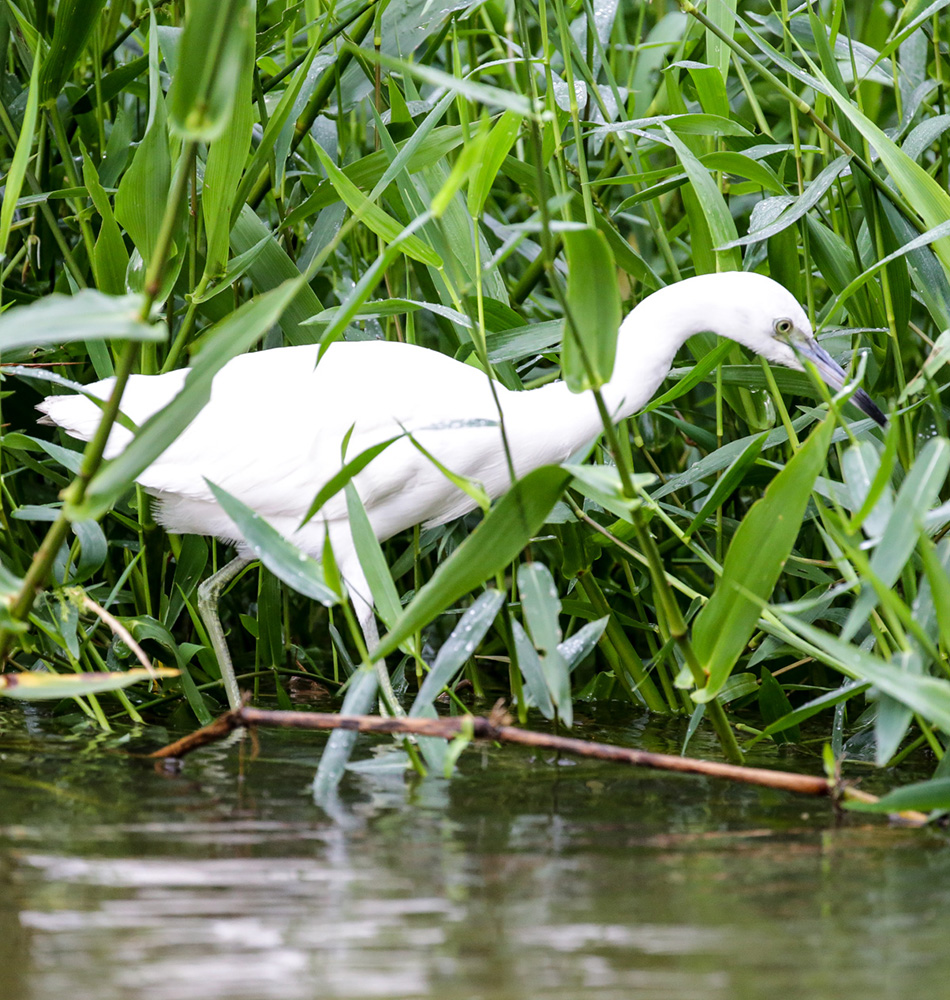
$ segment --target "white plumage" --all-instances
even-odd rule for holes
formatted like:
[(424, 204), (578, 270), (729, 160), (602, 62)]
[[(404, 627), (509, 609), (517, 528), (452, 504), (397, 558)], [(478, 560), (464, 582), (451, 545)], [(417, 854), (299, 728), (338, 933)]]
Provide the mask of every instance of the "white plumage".
[[(252, 555), (232, 522), (214, 500), (206, 478), (244, 502), (309, 554), (319, 558), (327, 529), (369, 642), (377, 639), (370, 596), (352, 544), (343, 494), (337, 494), (305, 527), (299, 525), (317, 492), (344, 464), (371, 446), (406, 431), (451, 471), (480, 481), (493, 498), (510, 487), (510, 474), (502, 444), (498, 410), (485, 373), (431, 350), (387, 341), (333, 343), (317, 365), (318, 346), (291, 347), (245, 354), (225, 364), (214, 378), (210, 401), (192, 423), (138, 479), (157, 500), (156, 517), (170, 532), (207, 534), (236, 543), (242, 563)], [(614, 376), (603, 391), (608, 410), (618, 420), (645, 406), (669, 371), (676, 351), (691, 334), (709, 330), (737, 341), (771, 361), (802, 369), (797, 353), (812, 359), (832, 387), (841, 387), (845, 373), (815, 342), (807, 317), (795, 298), (768, 277), (742, 272), (693, 277), (648, 296), (625, 320), (620, 330)], [(376, 535), (382, 540), (417, 523), (441, 524), (471, 510), (475, 504), (405, 437), (381, 453), (354, 480)], [(519, 476), (542, 464), (561, 462), (599, 433), (602, 425), (591, 393), (575, 395), (559, 382), (527, 392), (513, 392), (496, 383), (512, 460)], [(171, 401), (184, 384), (185, 370), (159, 376), (132, 375), (122, 401), (122, 411), (138, 426)], [(50, 396), (37, 407), (72, 436), (88, 441), (102, 413), (88, 398), (78, 396)], [(111, 432), (105, 457), (115, 457), (132, 437), (130, 431), (118, 425)], [(854, 400), (879, 421), (884, 418), (864, 394)], [(111, 378), (87, 387), (93, 395), (108, 397)], [(232, 673), (228, 691), (232, 705), (238, 694)], [(216, 599), (220, 587), (210, 586), (204, 597)], [(352, 427), (345, 459), (341, 445)], [(219, 660), (228, 657), (216, 644)], [(232, 668), (222, 661), (223, 676)]]

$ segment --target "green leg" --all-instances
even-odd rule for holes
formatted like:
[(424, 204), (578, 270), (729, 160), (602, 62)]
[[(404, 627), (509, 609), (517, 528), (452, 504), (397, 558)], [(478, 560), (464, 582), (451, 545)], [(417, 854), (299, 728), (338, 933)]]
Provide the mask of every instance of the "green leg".
[(198, 610), (207, 632), (218, 663), (231, 710), (241, 707), (241, 696), (218, 613), (218, 605), (221, 594), (227, 586), (252, 560), (239, 556), (229, 562), (201, 584), (198, 589)]

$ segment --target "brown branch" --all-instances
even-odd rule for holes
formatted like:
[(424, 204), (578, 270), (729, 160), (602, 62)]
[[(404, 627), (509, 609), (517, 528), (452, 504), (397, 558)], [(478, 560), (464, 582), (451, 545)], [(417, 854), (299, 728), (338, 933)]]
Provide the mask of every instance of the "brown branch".
[(243, 728), (245, 724), (239, 717), (239, 713), (244, 710), (240, 709), (226, 713), (208, 725), (148, 755), (151, 758), (180, 758), (201, 747), (215, 743), (223, 739), (236, 729)]
[[(450, 740), (467, 733), (476, 738), (487, 739), (665, 771), (693, 774), (722, 779), (809, 796), (852, 799), (864, 802), (877, 802), (876, 797), (842, 783), (836, 784), (823, 777), (799, 773), (747, 767), (638, 750), (631, 748), (525, 730), (508, 725), (509, 717), (497, 707), (490, 717), (472, 716), (432, 718), (401, 718), (292, 711), (272, 711), (243, 707), (222, 716), (209, 725), (151, 754), (153, 758), (181, 757), (198, 748), (220, 740), (238, 728), (264, 726), (312, 730), (337, 729), (379, 734), (402, 734)], [(915, 825), (927, 823), (926, 815), (915, 810), (898, 813), (902, 821)]]

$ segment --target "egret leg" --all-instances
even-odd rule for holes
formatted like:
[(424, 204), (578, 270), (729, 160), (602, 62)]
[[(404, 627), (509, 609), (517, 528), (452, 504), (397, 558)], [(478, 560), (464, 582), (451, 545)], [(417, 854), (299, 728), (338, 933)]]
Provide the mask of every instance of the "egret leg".
[(235, 709), (241, 706), (241, 697), (225, 637), (218, 613), (218, 604), (222, 592), (244, 567), (253, 560), (239, 555), (230, 561), (217, 572), (199, 585), (198, 592), (198, 611), (207, 631), (212, 647), (220, 669), (230, 708)]

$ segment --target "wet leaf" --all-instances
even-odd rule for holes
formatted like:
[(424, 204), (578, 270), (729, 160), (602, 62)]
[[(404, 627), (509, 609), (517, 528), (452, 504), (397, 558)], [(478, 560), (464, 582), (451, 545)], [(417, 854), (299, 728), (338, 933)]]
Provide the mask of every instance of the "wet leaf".
[(435, 618), (439, 613), (509, 564), (541, 526), (569, 479), (569, 474), (555, 466), (542, 466), (519, 480), (488, 514), (483, 521), (436, 570), (428, 581), (418, 592), (374, 653), (374, 659), (385, 657), (414, 632)]
[(157, 667), (150, 671), (143, 668), (132, 668), (119, 672), (67, 674), (37, 673), (29, 672), (0, 674), (0, 696), (29, 701), (40, 700), (58, 700), (71, 697), (79, 697), (122, 689), (133, 684), (157, 678), (167, 678), (179, 676), (179, 670), (163, 667)]
[(709, 601), (692, 624), (695, 652), (709, 677), (706, 687), (694, 694), (699, 700), (707, 701), (716, 695), (728, 677), (752, 635), (764, 604), (769, 598), (798, 535), (814, 481), (824, 465), (834, 424), (828, 417), (813, 433), (768, 487), (763, 498), (755, 503), (736, 532), (724, 562), (722, 575)]

